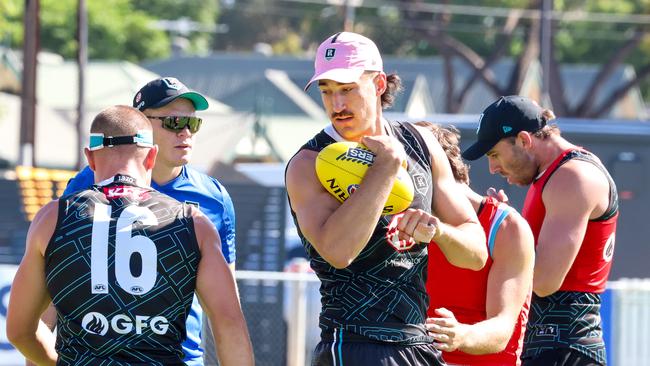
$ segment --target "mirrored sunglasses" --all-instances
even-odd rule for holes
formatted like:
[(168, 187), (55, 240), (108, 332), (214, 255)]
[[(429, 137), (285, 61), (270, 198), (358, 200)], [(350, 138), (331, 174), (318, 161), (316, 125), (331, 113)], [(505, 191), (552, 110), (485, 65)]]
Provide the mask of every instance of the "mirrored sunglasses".
[(199, 130), (202, 123), (202, 118), (193, 116), (147, 116), (148, 118), (153, 119), (157, 119), (162, 121), (162, 127), (170, 131), (177, 132), (181, 132), (186, 126), (191, 133), (195, 133)]

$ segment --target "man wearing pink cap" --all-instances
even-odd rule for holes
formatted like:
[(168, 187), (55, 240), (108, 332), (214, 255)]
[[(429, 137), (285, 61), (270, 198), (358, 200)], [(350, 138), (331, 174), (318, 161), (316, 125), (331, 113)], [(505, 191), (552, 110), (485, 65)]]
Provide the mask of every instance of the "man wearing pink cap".
[[(390, 107), (402, 83), (397, 75), (384, 73), (381, 55), (372, 40), (355, 33), (342, 32), (331, 36), (320, 45), (316, 55), (314, 75), (306, 87), (316, 82), (321, 92), (324, 108), (332, 123), (304, 145), (289, 162), (286, 173), (286, 184), (292, 214), (313, 269), (321, 281), (322, 310), (320, 316), (321, 340), (314, 352), (312, 365), (444, 365), (439, 351), (433, 347), (433, 340), (424, 327), (428, 298), (425, 286), (427, 255), (427, 246), (432, 240), (437, 243), (450, 262), (460, 267), (477, 270), (483, 267), (487, 258), (484, 234), (471, 205), (456, 185), (445, 153), (429, 131), (412, 125), (386, 121), (382, 115), (382, 109)], [(324, 189), (316, 177), (314, 165), (318, 152), (335, 141), (360, 141), (375, 154), (374, 161), (358, 189), (342, 205)], [(415, 195), (410, 208), (401, 215), (382, 215), (382, 210), (399, 169), (404, 163), (414, 183)]]

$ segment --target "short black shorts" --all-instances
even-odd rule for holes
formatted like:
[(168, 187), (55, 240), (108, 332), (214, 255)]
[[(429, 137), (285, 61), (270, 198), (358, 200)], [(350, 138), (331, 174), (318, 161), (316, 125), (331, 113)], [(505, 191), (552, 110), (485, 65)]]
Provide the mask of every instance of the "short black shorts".
[(597, 362), (590, 357), (576, 350), (568, 348), (558, 348), (550, 350), (544, 351), (534, 358), (522, 359), (522, 366), (605, 366), (602, 364)]
[(359, 365), (386, 366), (443, 366), (447, 364), (442, 359), (441, 352), (435, 349), (432, 344), (399, 345), (365, 342), (353, 342), (345, 343), (325, 342), (321, 341), (316, 347), (313, 356), (311, 366), (335, 366), (342, 365), (346, 366)]

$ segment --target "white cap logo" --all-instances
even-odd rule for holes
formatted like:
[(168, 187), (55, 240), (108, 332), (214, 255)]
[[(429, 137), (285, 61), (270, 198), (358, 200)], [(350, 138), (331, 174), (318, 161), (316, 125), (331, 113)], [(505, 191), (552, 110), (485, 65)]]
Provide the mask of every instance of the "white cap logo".
[(168, 87), (172, 89), (178, 90), (182, 88), (182, 84), (176, 78), (168, 77), (169, 78), (164, 78), (162, 79), (165, 84)]
[(325, 59), (329, 61), (330, 60), (333, 58), (336, 52), (336, 49), (334, 48), (327, 48), (325, 54)]

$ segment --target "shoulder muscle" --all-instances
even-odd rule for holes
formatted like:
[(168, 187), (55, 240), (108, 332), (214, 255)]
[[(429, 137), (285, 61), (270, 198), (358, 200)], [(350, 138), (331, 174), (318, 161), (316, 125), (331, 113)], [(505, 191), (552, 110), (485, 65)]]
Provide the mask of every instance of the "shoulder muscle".
[(42, 254), (44, 254), (47, 247), (56, 227), (58, 218), (59, 202), (58, 200), (52, 200), (38, 211), (30, 225), (27, 237), (27, 245), (35, 247), (31, 249), (37, 249)]

